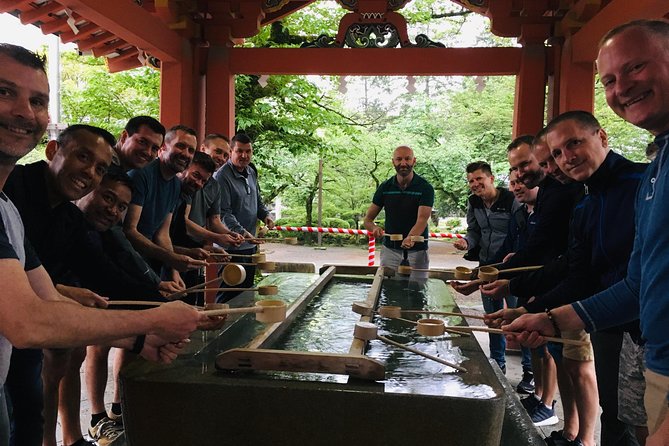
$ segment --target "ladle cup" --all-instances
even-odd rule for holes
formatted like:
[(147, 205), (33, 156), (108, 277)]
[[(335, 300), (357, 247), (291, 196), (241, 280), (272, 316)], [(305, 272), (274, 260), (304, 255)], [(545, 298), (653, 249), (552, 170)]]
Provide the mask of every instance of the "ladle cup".
[(523, 267), (513, 268), (502, 270), (498, 270), (497, 268), (490, 266), (483, 266), (479, 268), (478, 278), (486, 282), (492, 282), (496, 280), (500, 274), (512, 272), (518, 272), (531, 271), (539, 269), (544, 266), (539, 265), (537, 266), (529, 266)]
[(466, 372), (466, 369), (456, 364), (451, 363), (440, 358), (423, 352), (419, 350), (391, 340), (384, 336), (378, 335), (378, 328), (375, 324), (367, 322), (357, 322), (354, 329), (354, 336), (355, 338), (367, 341), (377, 339), (389, 345), (391, 345), (419, 355), (439, 363), (453, 368), (459, 371)]
[(472, 269), (464, 266), (457, 266), (454, 271), (454, 278), (457, 280), (470, 280), (472, 279), (473, 271)]

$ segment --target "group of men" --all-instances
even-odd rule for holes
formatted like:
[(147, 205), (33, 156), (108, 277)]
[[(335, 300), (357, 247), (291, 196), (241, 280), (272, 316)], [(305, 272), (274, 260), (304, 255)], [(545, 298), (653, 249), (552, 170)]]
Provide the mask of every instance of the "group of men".
[[(224, 318), (208, 318), (180, 300), (194, 301), (181, 291), (200, 280), (199, 273), (215, 251), (217, 262), (231, 258), (224, 249), (249, 255), (257, 249), (252, 243), (258, 218), (271, 227), (273, 223), (261, 201), (256, 172), (251, 164), (253, 145), (246, 134), (237, 134), (230, 140), (222, 134), (209, 134), (198, 148), (196, 131), (180, 124), (167, 129), (154, 118), (140, 115), (129, 120), (118, 140), (104, 129), (88, 125), (71, 125), (46, 145), (46, 160), (22, 166), (15, 163), (42, 140), (48, 121), (49, 88), (43, 58), (15, 45), (0, 44), (0, 238), (0, 275), (5, 281), (0, 305), (0, 445), (56, 445), (56, 419), (61, 418), (64, 445), (124, 444), (120, 397), (117, 385), (110, 412), (105, 409), (104, 393), (107, 380), (107, 358), (111, 347), (120, 347), (114, 361), (116, 379), (121, 365), (137, 354), (154, 361), (171, 362), (182, 349), (192, 330), (218, 328)], [(83, 439), (79, 420), (80, 368), (86, 356), (85, 374), (92, 412), (89, 433), (96, 443)], [(129, 299), (163, 302), (153, 309), (137, 311), (107, 310), (110, 300)], [(220, 295), (222, 301), (234, 295)]]
[[(571, 110), (556, 117), (535, 135), (522, 135), (509, 144), (510, 191), (496, 186), (490, 165), (482, 161), (467, 165), (467, 178), (472, 194), (468, 200), (467, 234), (454, 245), (482, 265), (496, 264), (499, 270), (528, 266), (543, 266), (535, 272), (519, 273), (487, 284), (479, 280), (451, 283), (457, 291), (467, 294), (480, 289), (488, 325), (505, 328), (510, 336), (532, 349), (523, 353), (524, 376), (518, 388), (531, 394), (521, 401), (537, 426), (557, 424), (555, 410), (556, 376), (564, 411), (564, 428), (545, 439), (549, 445), (595, 446), (596, 419), (601, 408), (601, 445), (669, 445), (669, 360), (665, 310), (668, 301), (661, 297), (667, 285), (665, 250), (669, 240), (662, 229), (668, 214), (661, 208), (668, 174), (664, 164), (669, 137), (669, 21), (639, 20), (615, 28), (602, 39), (597, 66), (609, 106), (623, 119), (654, 134), (657, 158), (649, 165), (633, 162), (610, 150), (607, 133), (591, 113)], [(378, 188), (365, 219), (365, 227), (378, 238), (385, 234), (373, 221), (385, 206), (385, 233), (403, 233), (403, 241), (384, 240), (383, 264), (396, 268), (404, 262), (421, 269), (428, 267), (427, 243), (414, 243), (412, 236), (425, 235), (434, 194), (430, 185), (412, 170), (416, 160), (410, 148), (401, 146), (392, 154), (396, 174)], [(491, 356), (504, 372), (505, 337), (491, 334), (490, 345)], [(544, 335), (584, 341), (578, 346), (544, 342)]]
[[(193, 307), (177, 301), (142, 311), (107, 311), (108, 298), (137, 297), (152, 300), (172, 298), (198, 279), (196, 271), (205, 266), (212, 251), (250, 256), (256, 249), (252, 242), (258, 220), (274, 225), (259, 197), (257, 174), (252, 165), (252, 143), (245, 134), (236, 135), (229, 144), (223, 135), (210, 134), (198, 149), (196, 132), (182, 124), (167, 129), (150, 117), (131, 118), (117, 142), (106, 130), (86, 125), (72, 125), (46, 146), (47, 161), (16, 167), (16, 163), (42, 139), (48, 120), (48, 84), (42, 59), (21, 47), (1, 44), (0, 57), (0, 273), (4, 286), (0, 301), (0, 445), (55, 444), (55, 421), (59, 410), (66, 444), (85, 445), (78, 421), (78, 372), (88, 344), (87, 377), (93, 412), (90, 433), (104, 445), (122, 437), (118, 394), (109, 414), (105, 409), (106, 356), (111, 346), (127, 349), (115, 362), (122, 365), (130, 352), (158, 361), (173, 361), (192, 330), (222, 323), (200, 315)], [(650, 166), (631, 162), (610, 150), (606, 132), (589, 112), (573, 111), (555, 117), (537, 135), (517, 137), (508, 147), (512, 192), (497, 188), (488, 163), (471, 163), (466, 172), (472, 193), (468, 205), (468, 234), (455, 245), (483, 264), (500, 263), (499, 269), (542, 264), (542, 269), (489, 283), (453, 283), (461, 293), (481, 289), (489, 325), (503, 327), (511, 336), (533, 349), (535, 391), (522, 402), (535, 420), (553, 420), (555, 362), (565, 415), (564, 429), (546, 439), (549, 444), (594, 446), (596, 413), (601, 405), (602, 445), (669, 445), (669, 369), (664, 292), (667, 279), (665, 249), (669, 240), (663, 229), (668, 214), (662, 207), (668, 172), (664, 162), (669, 132), (669, 22), (642, 19), (611, 30), (602, 40), (597, 65), (609, 106), (623, 119), (653, 133), (659, 151)], [(365, 228), (377, 237), (402, 233), (402, 241), (385, 238), (381, 264), (396, 266), (407, 262), (417, 269), (428, 269), (427, 226), (434, 199), (433, 187), (413, 171), (416, 161), (412, 148), (400, 146), (392, 154), (396, 175), (380, 185), (365, 218)], [(545, 345), (543, 335), (590, 341), (586, 346)], [(503, 370), (504, 338), (491, 339), (491, 354)], [(383, 207), (386, 211), (385, 231), (373, 222)]]

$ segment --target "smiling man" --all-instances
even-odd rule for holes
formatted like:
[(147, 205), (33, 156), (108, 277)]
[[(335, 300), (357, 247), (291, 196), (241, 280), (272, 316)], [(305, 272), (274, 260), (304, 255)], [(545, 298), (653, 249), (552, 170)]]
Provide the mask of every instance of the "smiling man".
[[(370, 206), (364, 219), (364, 227), (378, 239), (383, 239), (384, 248), (381, 253), (381, 265), (397, 269), (405, 254), (411, 267), (418, 269), (429, 269), (428, 242), (428, 223), (431, 213), (434, 200), (434, 189), (424, 178), (414, 172), (414, 167), (417, 161), (412, 149), (407, 146), (399, 146), (393, 151), (392, 162), (396, 174), (381, 184), (374, 195)], [(373, 223), (377, 216), (385, 207), (385, 230)], [(410, 278), (414, 280), (427, 278), (427, 272), (412, 271)], [(402, 240), (397, 242), (383, 235), (387, 234), (402, 234)], [(413, 242), (412, 236), (424, 236), (424, 242)]]
[(137, 116), (132, 118), (128, 121), (117, 142), (114, 148), (115, 164), (119, 164), (124, 171), (141, 168), (147, 165), (157, 157), (159, 150), (163, 143), (165, 134), (165, 129), (163, 125), (154, 118), (147, 116)]
[(178, 125), (170, 128), (165, 137), (165, 142), (159, 153), (159, 157), (143, 168), (130, 171), (129, 175), (133, 180), (132, 200), (124, 224), (125, 233), (137, 251), (150, 261), (157, 273), (164, 265), (166, 269), (164, 277), (183, 285), (179, 272), (199, 268), (206, 265), (204, 258), (196, 259), (184, 254), (178, 254), (174, 250), (170, 236), (170, 226), (182, 186), (176, 175), (187, 169), (191, 162), (197, 146), (196, 132), (187, 126)]
[[(252, 262), (251, 256), (257, 249), (254, 240), (258, 220), (263, 221), (270, 229), (274, 227), (274, 222), (262, 201), (256, 170), (250, 166), (253, 154), (253, 146), (250, 137), (243, 133), (238, 133), (231, 140), (231, 156), (228, 162), (215, 172), (214, 178), (221, 187), (221, 196), (220, 209), (223, 222), (230, 230), (243, 236), (247, 239), (237, 247), (227, 250), (232, 254), (244, 255), (239, 259), (244, 263)], [(239, 287), (252, 287), (255, 273), (255, 266), (246, 265), (246, 279)], [(220, 292), (216, 300), (224, 302), (232, 298), (240, 292)]]
[[(84, 300), (86, 305), (76, 305), (59, 293), (25, 236), (23, 223), (16, 207), (5, 193), (8, 179), (18, 160), (30, 151), (43, 136), (48, 120), (48, 98), (49, 88), (43, 59), (22, 47), (0, 43), (0, 189), (0, 272), (0, 281), (3, 285), (0, 295), (0, 384), (4, 384), (10, 361), (11, 344), (23, 348), (64, 348), (106, 342), (127, 348), (137, 347), (145, 357), (155, 360), (171, 361), (178, 350), (170, 343), (182, 339), (195, 329), (197, 323), (205, 319), (194, 310), (181, 303), (171, 303), (156, 309), (139, 312), (118, 311), (113, 313), (89, 308), (99, 303), (104, 304), (89, 294)], [(14, 444), (27, 445), (42, 445), (41, 393), (39, 386), (40, 374), (38, 368), (31, 373), (19, 374), (19, 379), (28, 379), (28, 387), (13, 387), (14, 421), (19, 417), (32, 424), (15, 427)], [(28, 193), (29, 183), (16, 188), (29, 205), (35, 202), (46, 203), (45, 211), (52, 211), (45, 191), (42, 195)], [(0, 409), (0, 443), (9, 444), (7, 412)], [(5, 391), (9, 386), (0, 387), (0, 407), (5, 407)], [(36, 175), (35, 182), (46, 184), (45, 175)], [(17, 404), (30, 412), (17, 413)], [(26, 166), (18, 177), (18, 182), (30, 167)], [(58, 219), (53, 221), (62, 227), (66, 222)], [(143, 345), (144, 338), (141, 334), (148, 334)], [(28, 414), (36, 414), (34, 419)]]

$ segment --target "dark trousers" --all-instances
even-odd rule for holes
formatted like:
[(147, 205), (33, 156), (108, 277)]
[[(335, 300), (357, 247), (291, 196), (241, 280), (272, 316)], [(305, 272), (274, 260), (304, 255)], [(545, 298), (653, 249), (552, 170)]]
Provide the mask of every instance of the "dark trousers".
[[(197, 285), (204, 282), (204, 275), (202, 274), (203, 270), (201, 269), (195, 269), (180, 273), (182, 279), (184, 283), (187, 288)], [(204, 301), (205, 293), (191, 293), (180, 299), (185, 302), (192, 305), (204, 305)]]
[(42, 442), (44, 420), (43, 415), (43, 389), (41, 376), (43, 355), (41, 349), (18, 349), (14, 348), (12, 352), (10, 368), (5, 386), (7, 402), (11, 424), (11, 435), (10, 446), (41, 446)]
[(597, 332), (591, 334), (595, 360), (595, 365), (600, 405), (602, 409), (601, 420), (601, 446), (639, 446), (635, 435), (634, 428), (618, 419), (618, 381), (619, 363), (623, 334), (610, 332)]
[[(240, 285), (229, 286), (222, 282), (220, 286), (222, 288), (228, 287), (241, 288), (249, 288), (253, 287), (255, 274), (256, 270), (256, 266), (252, 265), (245, 265), (243, 266), (246, 271), (246, 278)], [(231, 254), (237, 254), (249, 257), (237, 257), (233, 258), (235, 263), (251, 263), (252, 259), (251, 255), (257, 251), (256, 247), (240, 250), (234, 250), (228, 249), (227, 252)], [(225, 303), (241, 293), (240, 291), (220, 291), (216, 297), (216, 303)], [(219, 275), (221, 275), (225, 265), (219, 270)]]

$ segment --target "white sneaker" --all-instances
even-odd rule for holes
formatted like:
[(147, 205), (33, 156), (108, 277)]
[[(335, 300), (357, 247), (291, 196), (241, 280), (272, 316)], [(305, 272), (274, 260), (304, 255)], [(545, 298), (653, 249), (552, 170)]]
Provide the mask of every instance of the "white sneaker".
[(106, 416), (94, 426), (89, 428), (89, 434), (93, 440), (97, 442), (98, 446), (125, 446), (125, 438), (123, 426), (110, 419)]

